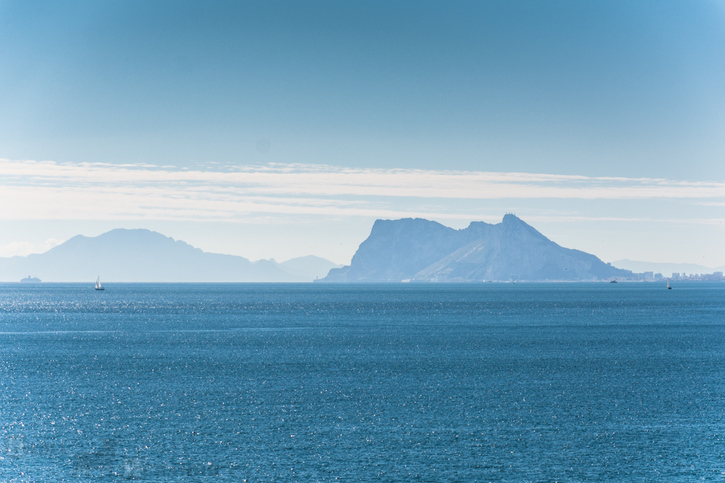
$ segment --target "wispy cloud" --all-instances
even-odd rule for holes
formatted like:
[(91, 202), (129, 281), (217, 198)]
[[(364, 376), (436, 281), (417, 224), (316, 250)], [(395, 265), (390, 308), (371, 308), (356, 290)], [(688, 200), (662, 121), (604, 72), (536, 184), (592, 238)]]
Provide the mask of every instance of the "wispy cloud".
[(203, 169), (181, 169), (171, 166), (88, 164), (78, 164), (0, 159), (0, 219), (116, 219), (233, 220), (253, 214), (280, 214), (384, 217), (419, 216), (434, 218), (470, 218), (471, 214), (446, 211), (412, 211), (401, 207), (401, 201), (406, 199), (419, 201), (521, 199), (641, 200), (648, 199), (695, 199), (702, 203), (720, 204), (725, 198), (725, 182), (695, 182), (647, 178), (594, 177), (523, 173), (397, 169), (355, 169), (322, 165), (280, 164), (238, 167), (211, 167)]
[(629, 217), (597, 216), (599, 217), (587, 216), (557, 215), (544, 216), (540, 215), (527, 216), (526, 220), (532, 222), (592, 222), (596, 223), (609, 222), (649, 223), (664, 223), (682, 225), (725, 225), (725, 217), (721, 218), (679, 218)]

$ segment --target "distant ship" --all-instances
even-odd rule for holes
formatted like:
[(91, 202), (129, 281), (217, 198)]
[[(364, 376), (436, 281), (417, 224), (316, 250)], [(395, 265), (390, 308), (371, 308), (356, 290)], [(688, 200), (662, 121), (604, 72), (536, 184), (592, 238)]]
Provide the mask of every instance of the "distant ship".
[(21, 279), (20, 282), (25, 283), (37, 283), (41, 282), (41, 279), (34, 277), (28, 276), (28, 277)]
[(100, 277), (99, 275), (95, 284), (95, 290), (105, 290), (105, 288), (101, 286)]
[(671, 285), (670, 284), (670, 279), (668, 279), (667, 282), (667, 289), (672, 289)]

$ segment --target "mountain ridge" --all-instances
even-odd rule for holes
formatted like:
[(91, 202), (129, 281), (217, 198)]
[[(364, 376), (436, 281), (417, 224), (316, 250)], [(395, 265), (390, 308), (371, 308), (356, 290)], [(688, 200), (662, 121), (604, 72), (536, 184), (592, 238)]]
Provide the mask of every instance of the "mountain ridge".
[(633, 272), (614, 267), (583, 251), (561, 247), (513, 214), (506, 214), (499, 225), (473, 221), (466, 229), (456, 230), (432, 221), (422, 219), (376, 220), (369, 236), (360, 246), (349, 266), (331, 270), (323, 282), (469, 282), (522, 280), (533, 281), (556, 281), (599, 280), (631, 277)]
[(105, 282), (307, 282), (321, 276), (337, 265), (321, 258), (312, 256), (298, 258), (279, 263), (273, 260), (261, 260), (252, 262), (244, 257), (206, 252), (187, 243), (150, 230), (118, 228), (94, 237), (78, 235), (41, 254), (34, 254), (23, 257), (0, 258), (0, 281), (17, 281), (31, 273), (44, 281), (61, 282), (74, 282), (94, 280), (99, 274)]

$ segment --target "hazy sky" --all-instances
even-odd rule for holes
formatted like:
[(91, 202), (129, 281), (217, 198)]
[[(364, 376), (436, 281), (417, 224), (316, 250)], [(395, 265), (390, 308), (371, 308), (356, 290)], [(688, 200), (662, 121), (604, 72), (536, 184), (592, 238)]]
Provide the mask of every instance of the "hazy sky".
[(496, 222), (512, 211), (559, 244), (591, 252), (608, 262), (622, 258), (725, 266), (725, 3), (721, 1), (474, 1), (470, 2), (280, 1), (251, 2), (127, 1), (0, 1), (0, 257), (42, 251), (78, 233), (93, 236), (117, 227), (152, 229), (210, 251), (281, 260), (311, 253), (346, 264), (377, 218), (426, 217), (460, 229), (473, 220)]

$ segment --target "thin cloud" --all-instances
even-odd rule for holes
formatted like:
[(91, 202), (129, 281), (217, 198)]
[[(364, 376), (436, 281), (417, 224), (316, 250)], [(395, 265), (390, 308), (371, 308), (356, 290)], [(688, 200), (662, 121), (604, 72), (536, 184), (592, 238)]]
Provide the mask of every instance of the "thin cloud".
[(662, 223), (684, 225), (692, 224), (695, 225), (725, 225), (725, 218), (663, 218), (641, 217), (622, 217), (602, 216), (598, 217), (584, 216), (560, 215), (533, 215), (527, 217), (527, 221), (536, 222), (594, 222), (598, 223), (605, 222), (619, 222), (642, 223)]
[(19, 161), (0, 159), (0, 219), (11, 220), (34, 219), (110, 219), (233, 220), (256, 214), (392, 217), (418, 216), (432, 218), (462, 219), (476, 217), (474, 213), (450, 212), (446, 209), (417, 211), (401, 208), (401, 201), (412, 200), (419, 204), (423, 199), (445, 206), (445, 200), (564, 199), (595, 200), (694, 199), (701, 203), (720, 204), (725, 198), (725, 183), (681, 181), (653, 178), (594, 177), (510, 172), (454, 171), (401, 169), (358, 169), (321, 165), (275, 164), (234, 168), (215, 166), (204, 169), (180, 169), (168, 166), (55, 163), (51, 161)]

